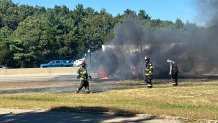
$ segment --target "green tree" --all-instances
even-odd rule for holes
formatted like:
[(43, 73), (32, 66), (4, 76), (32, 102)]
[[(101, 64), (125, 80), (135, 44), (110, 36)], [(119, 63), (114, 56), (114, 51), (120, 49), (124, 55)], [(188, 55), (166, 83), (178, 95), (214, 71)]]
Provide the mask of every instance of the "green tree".
[(183, 27), (184, 23), (178, 18), (175, 23), (168, 21), (163, 21), (159, 19), (153, 19), (143, 10), (139, 10), (138, 14), (130, 9), (126, 9), (123, 14), (119, 14), (114, 17), (104, 9), (103, 9), (98, 12), (90, 7), (86, 8), (81, 4), (76, 5), (74, 10), (71, 10), (65, 6), (57, 6), (57, 5), (53, 8), (48, 8), (37, 6), (21, 5), (13, 3), (11, 0), (1, 0), (0, 3), (0, 56), (0, 62), (6, 64), (10, 65), (13, 67), (38, 67), (40, 63), (47, 62), (54, 59), (77, 59), (83, 56), (89, 49), (93, 52), (101, 48), (102, 44), (113, 39), (114, 35), (113, 31), (115, 26), (120, 24), (125, 19), (135, 19), (141, 23), (146, 25), (144, 28), (147, 30), (155, 30), (161, 28), (167, 27), (177, 29)]
[[(30, 67), (26, 65), (35, 66), (40, 63), (39, 62), (44, 56), (44, 52), (42, 51), (46, 50), (46, 46), (48, 45), (48, 41), (43, 35), (46, 30), (48, 26), (47, 21), (47, 17), (46, 19), (45, 15), (41, 15), (37, 16), (33, 16), (28, 18), (19, 25), (16, 31), (14, 31), (13, 35), (16, 39), (21, 41), (22, 44), (20, 48), (25, 50), (23, 50), (22, 50), (14, 54), (14, 59), (21, 63), (21, 67)], [(25, 31), (22, 30), (27, 30)], [(25, 49), (24, 48), (25, 46)], [(38, 57), (39, 56), (41, 57)]]
[(150, 20), (152, 18), (144, 11), (146, 10), (139, 10), (138, 17), (142, 20)]
[(176, 29), (178, 29), (184, 26), (184, 24), (181, 19), (176, 19), (175, 26)]
[(135, 16), (136, 14), (136, 12), (131, 10), (132, 9), (126, 9), (124, 12), (124, 17), (126, 15), (130, 15)]

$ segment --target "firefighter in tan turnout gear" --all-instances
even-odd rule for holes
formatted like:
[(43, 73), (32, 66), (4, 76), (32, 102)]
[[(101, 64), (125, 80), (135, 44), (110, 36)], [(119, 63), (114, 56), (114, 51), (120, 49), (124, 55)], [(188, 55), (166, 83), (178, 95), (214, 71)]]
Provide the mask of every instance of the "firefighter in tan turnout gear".
[(146, 56), (145, 59), (144, 73), (145, 79), (145, 83), (146, 83), (148, 88), (152, 88), (152, 82), (151, 82), (153, 78), (153, 67), (152, 63), (151, 63), (149, 58)]
[(82, 63), (82, 64), (78, 71), (77, 72), (77, 79), (80, 79), (80, 85), (78, 89), (77, 87), (76, 93), (78, 93), (84, 86), (85, 88), (85, 92), (87, 93), (91, 92), (89, 90), (89, 83), (88, 78), (92, 79), (91, 78), (91, 77), (88, 73), (86, 67), (86, 63)]
[(167, 61), (170, 65), (170, 69), (169, 74), (171, 76), (172, 82), (172, 86), (177, 86), (178, 84), (178, 67), (175, 61), (171, 60), (172, 59), (167, 59)]

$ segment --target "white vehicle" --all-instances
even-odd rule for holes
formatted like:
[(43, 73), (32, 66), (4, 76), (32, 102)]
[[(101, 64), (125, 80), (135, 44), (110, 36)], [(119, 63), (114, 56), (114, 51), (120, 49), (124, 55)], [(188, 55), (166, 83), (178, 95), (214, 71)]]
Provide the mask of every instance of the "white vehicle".
[(85, 63), (85, 61), (86, 53), (82, 59), (75, 60), (73, 64), (73, 66), (80, 66), (84, 61)]
[(8, 68), (6, 66), (2, 65), (0, 65), (0, 68), (4, 69)]
[(74, 61), (73, 66), (79, 66), (83, 63), (85, 59), (83, 58), (84, 59), (79, 59)]

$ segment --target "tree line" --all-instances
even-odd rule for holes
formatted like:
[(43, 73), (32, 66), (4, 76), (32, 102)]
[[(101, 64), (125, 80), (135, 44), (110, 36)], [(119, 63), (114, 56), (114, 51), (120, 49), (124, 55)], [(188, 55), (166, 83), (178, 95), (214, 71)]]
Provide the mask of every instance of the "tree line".
[(123, 18), (127, 16), (132, 16), (138, 18), (142, 22), (146, 22), (148, 28), (153, 30), (164, 27), (176, 28), (180, 28), (185, 24), (179, 19), (177, 19), (176, 22), (169, 21), (165, 21), (158, 19), (152, 19), (144, 10), (140, 10), (137, 12), (127, 9), (121, 14), (116, 15), (118, 16), (113, 16), (104, 9), (97, 11), (90, 7), (84, 8), (85, 7), (81, 4), (76, 5), (74, 9), (70, 10), (69, 8), (64, 5), (60, 6), (54, 6), (54, 8), (47, 8), (39, 6), (22, 5), (14, 3), (10, 0), (1, 0), (0, 3), (0, 64), (5, 65), (12, 68), (25, 67), (39, 67), (39, 64), (44, 63), (56, 59), (76, 59), (81, 58), (84, 54), (89, 49), (93, 52), (99, 49), (102, 45), (108, 41), (112, 40), (114, 35), (113, 31), (116, 25), (122, 23)]

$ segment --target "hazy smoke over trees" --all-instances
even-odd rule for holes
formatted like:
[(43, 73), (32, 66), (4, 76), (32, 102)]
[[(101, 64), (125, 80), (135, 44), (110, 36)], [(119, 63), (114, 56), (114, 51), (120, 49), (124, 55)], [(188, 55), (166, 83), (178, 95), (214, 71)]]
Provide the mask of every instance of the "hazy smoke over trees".
[(218, 47), (218, 4), (218, 0), (197, 0), (197, 8), (202, 15), (202, 19), (207, 18), (206, 27), (200, 27), (193, 24), (186, 23), (183, 27), (179, 29), (163, 28), (155, 30), (150, 30), (146, 28), (146, 24), (140, 24), (140, 21), (134, 18), (127, 18), (123, 20), (123, 23), (116, 27), (114, 33), (114, 38), (109, 44), (105, 44), (104, 51), (97, 51), (92, 54), (93, 64), (91, 65), (92, 69), (96, 71), (103, 70), (110, 76), (117, 76), (120, 78), (131, 78), (131, 66), (135, 66), (137, 75), (143, 76), (143, 71), (144, 57), (149, 56), (154, 66), (154, 76), (166, 76), (168, 72), (168, 65), (165, 59), (170, 58), (176, 61), (178, 64), (181, 74), (186, 74), (193, 73), (191, 74), (206, 73), (218, 73)]

